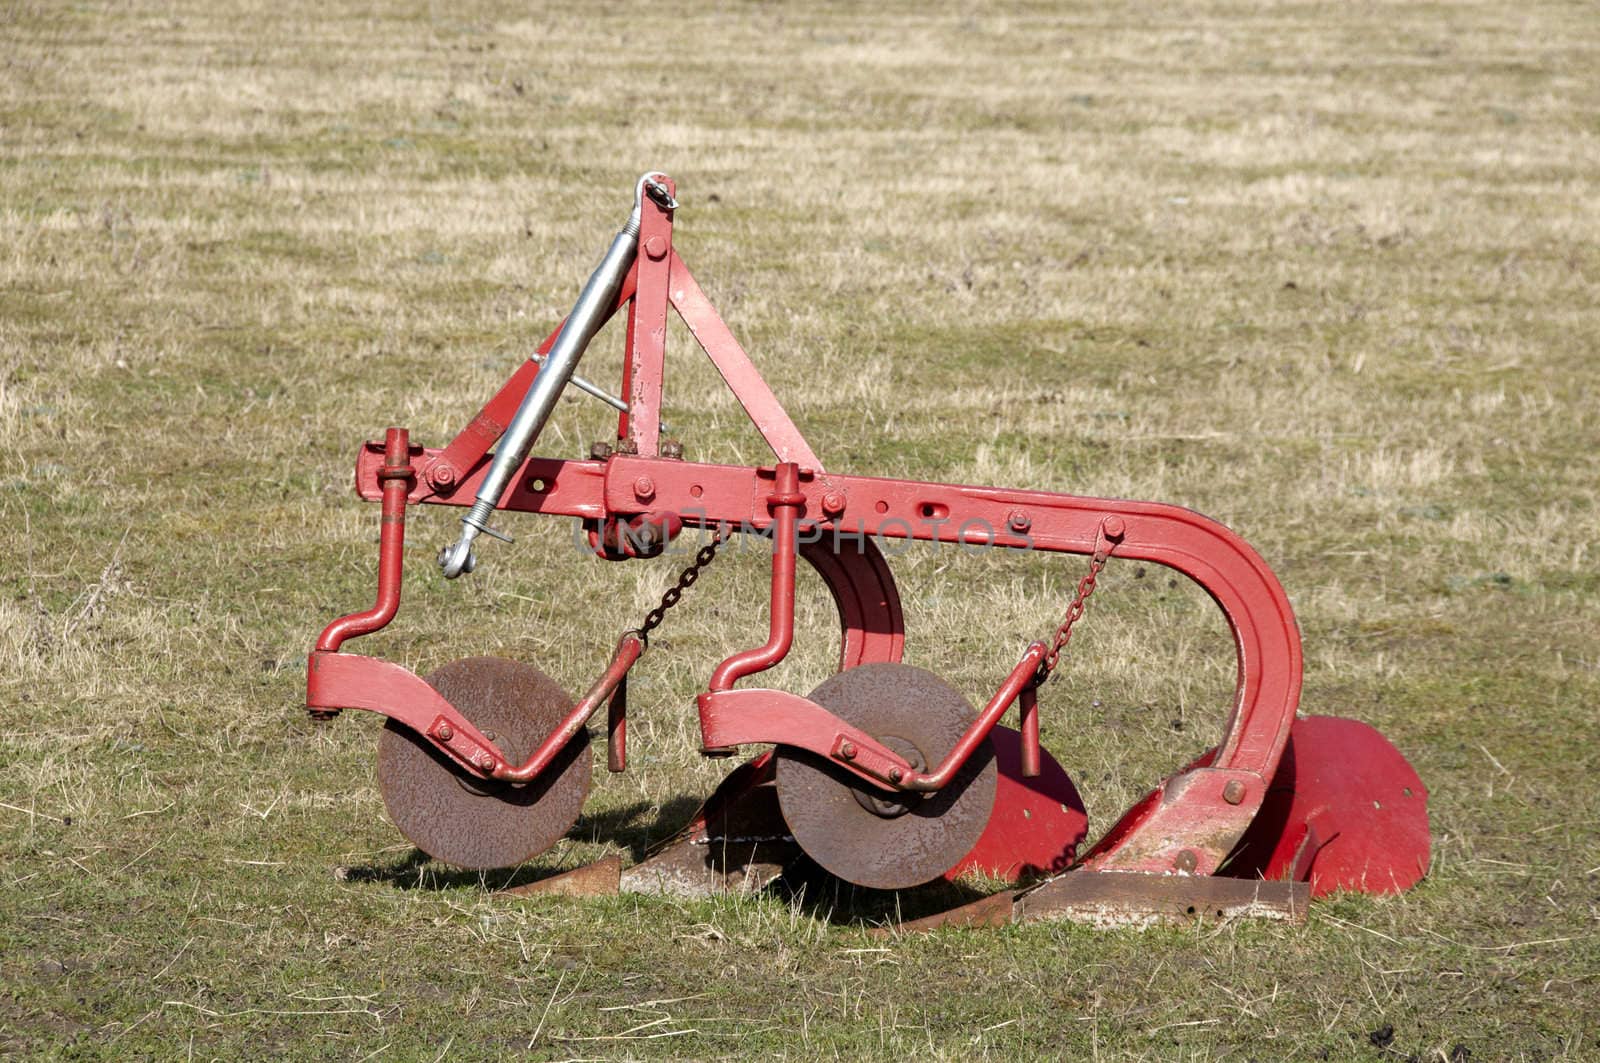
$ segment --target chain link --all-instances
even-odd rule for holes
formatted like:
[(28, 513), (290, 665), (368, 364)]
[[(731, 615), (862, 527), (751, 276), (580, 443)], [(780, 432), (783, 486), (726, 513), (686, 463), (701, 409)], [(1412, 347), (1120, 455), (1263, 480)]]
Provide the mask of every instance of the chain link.
[(1039, 666), (1034, 685), (1041, 685), (1050, 675), (1057, 665), (1060, 655), (1070, 640), (1073, 627), (1084, 615), (1087, 600), (1095, 590), (1097, 577), (1103, 569), (1110, 553), (1110, 546), (1103, 538), (1091, 559), (1089, 570), (1079, 583), (1073, 600), (1068, 607), (1052, 641), (1051, 647)]
[(642, 640), (648, 642), (648, 634), (662, 623), (667, 612), (679, 603), (684, 592), (698, 580), (701, 571), (713, 561), (720, 545), (725, 541), (724, 529), (719, 525), (711, 542), (699, 549), (690, 565), (680, 574), (676, 583), (665, 592), (659, 604), (649, 612), (636, 632)]

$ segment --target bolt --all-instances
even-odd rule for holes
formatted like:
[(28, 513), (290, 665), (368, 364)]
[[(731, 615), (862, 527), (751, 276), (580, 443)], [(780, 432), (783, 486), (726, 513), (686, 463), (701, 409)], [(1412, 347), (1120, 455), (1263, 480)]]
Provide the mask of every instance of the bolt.
[(842, 492), (835, 490), (829, 490), (822, 497), (822, 507), (825, 512), (832, 515), (838, 515), (844, 511), (847, 501), (846, 497)]
[(846, 760), (851, 760), (855, 758), (857, 754), (857, 750), (853, 743), (845, 741), (840, 744), (839, 751), (840, 757)]
[(451, 741), (454, 735), (453, 730), (448, 723), (442, 723), (435, 729), (435, 735), (440, 741), (447, 742)]
[(667, 246), (663, 238), (658, 235), (649, 238), (645, 244), (645, 252), (651, 260), (660, 260), (666, 254)]
[(1179, 871), (1185, 873), (1193, 873), (1197, 865), (1197, 858), (1194, 852), (1186, 849), (1180, 852), (1174, 860), (1174, 867)]
[(1237, 805), (1242, 801), (1245, 795), (1245, 785), (1239, 780), (1235, 779), (1227, 782), (1222, 791), (1222, 796), (1227, 803)]
[(1121, 517), (1113, 515), (1105, 518), (1102, 524), (1102, 528), (1107, 538), (1120, 540), (1125, 535), (1125, 523)]
[(612, 446), (608, 443), (603, 441), (599, 441), (592, 444), (590, 450), (590, 456), (592, 460), (602, 461), (608, 459), (612, 456), (613, 450)]
[(898, 784), (903, 779), (903, 772), (897, 767), (891, 767), (888, 772), (889, 781)]
[(662, 457), (671, 460), (682, 460), (684, 453), (684, 447), (681, 441), (669, 438), (662, 441), (660, 445), (660, 453)]
[(457, 473), (453, 466), (446, 462), (440, 462), (432, 467), (429, 472), (429, 479), (436, 488), (443, 489), (453, 486), (457, 479)]
[(653, 521), (646, 521), (632, 531), (630, 538), (636, 543), (638, 549), (645, 552), (651, 551), (661, 544), (664, 530), (661, 524)]
[(1014, 531), (1019, 533), (1028, 531), (1031, 527), (1031, 519), (1023, 510), (1011, 510), (1008, 516), (1008, 525)]
[(481, 771), (492, 776), (495, 769), (495, 761), (493, 757), (487, 754), (478, 759), (477, 764)]
[(648, 502), (655, 496), (656, 489), (653, 480), (647, 476), (640, 476), (634, 481), (633, 488), (635, 496), (639, 501)]

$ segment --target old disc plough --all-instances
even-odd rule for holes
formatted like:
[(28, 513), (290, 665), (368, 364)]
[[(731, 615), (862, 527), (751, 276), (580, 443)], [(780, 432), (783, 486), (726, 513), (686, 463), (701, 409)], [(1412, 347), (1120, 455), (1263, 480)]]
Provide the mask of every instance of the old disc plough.
[[(1297, 626), (1285, 591), (1259, 554), (1223, 525), (1176, 505), (850, 475), (826, 468), (785, 412), (673, 247), (674, 183), (652, 172), (638, 181), (631, 213), (565, 320), (446, 446), (416, 447), (403, 427), (361, 447), (355, 472), (358, 495), (382, 504), (377, 604), (327, 625), (309, 658), (307, 706), (321, 720), (353, 707), (385, 715), (377, 772), (386, 807), (403, 834), (428, 855), (469, 869), (516, 866), (562, 838), (580, 813), (590, 783), (590, 720), (604, 708), (608, 768), (626, 769), (627, 677), (658, 627), (731, 535), (760, 536), (772, 541), (767, 640), (716, 663), (697, 702), (702, 754), (721, 757), (748, 747), (772, 747), (735, 770), (684, 830), (629, 868), (615, 858), (528, 887), (566, 893), (624, 889), (684, 893), (760, 888), (802, 857), (860, 887), (899, 889), (976, 873), (1022, 886), (932, 918), (932, 923), (988, 923), (1056, 916), (1113, 924), (1239, 915), (1302, 919), (1308, 899), (1338, 890), (1397, 892), (1417, 882), (1429, 866), (1427, 792), (1403, 756), (1375, 730), (1349, 718), (1297, 716), (1303, 660)], [(480, 535), (509, 540), (495, 525), (502, 510), (574, 518), (595, 558), (639, 562), (666, 555), (685, 531), (710, 536), (655, 611), (622, 635), (598, 678), (576, 703), (533, 665), (480, 656), (445, 664), (425, 679), (394, 663), (342, 651), (347, 640), (385, 627), (399, 610), (407, 509), (420, 503), (466, 507), (459, 536), (437, 559), (449, 579), (473, 571)], [(1157, 785), (1086, 849), (1087, 818), (1072, 779), (1040, 745), (1040, 696), (1107, 564), (1126, 561), (1168, 566), (1204, 587), (1224, 615), (1237, 653), (1237, 687), (1217, 744)], [(1056, 632), (1021, 649), (1014, 665), (977, 699), (901, 659), (905, 634), (897, 588), (879, 544), (891, 538), (1081, 555), (1088, 561)], [(668, 313), (677, 312), (773, 452), (771, 464), (753, 467), (686, 460), (682, 442), (664, 436), (661, 415)], [(840, 617), (839, 672), (808, 695), (749, 684), (788, 655), (794, 635), (796, 571), (803, 559), (830, 589)], [(619, 409), (617, 433), (580, 459), (529, 455), (569, 384)], [(595, 331), (620, 312), (627, 320), (621, 395), (611, 395), (575, 373)]]

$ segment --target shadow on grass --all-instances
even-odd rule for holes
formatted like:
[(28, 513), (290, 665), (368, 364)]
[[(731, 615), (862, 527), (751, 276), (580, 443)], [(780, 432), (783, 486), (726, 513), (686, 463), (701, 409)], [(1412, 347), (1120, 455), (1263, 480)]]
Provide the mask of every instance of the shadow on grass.
[(939, 879), (919, 887), (899, 890), (882, 890), (862, 887), (834, 877), (803, 855), (764, 891), (769, 895), (782, 898), (812, 918), (838, 926), (879, 926), (918, 919), (981, 899), (993, 892), (964, 882), (951, 882)]
[[(840, 926), (875, 926), (916, 919), (980, 899), (990, 892), (963, 882), (936, 881), (917, 888), (894, 891), (865, 888), (836, 878), (802, 855), (759, 893), (789, 903), (812, 918)], [(522, 886), (568, 872), (573, 868), (536, 861), (510, 869), (483, 871), (459, 869), (438, 862), (416, 848), (392, 860), (342, 869), (344, 881), (377, 883), (398, 889), (436, 891), (473, 889), (491, 892)], [(685, 794), (658, 805), (646, 801), (581, 817), (567, 838), (624, 849), (631, 863), (641, 861), (652, 846), (669, 839), (687, 824), (702, 802)]]
[[(481, 871), (457, 868), (435, 861), (420, 849), (413, 849), (392, 860), (343, 868), (341, 877), (346, 881), (379, 883), (401, 889), (436, 890), (475, 888), (493, 891), (520, 886), (560, 874), (572, 868), (547, 863), (541, 858), (514, 868)], [(581, 816), (566, 838), (585, 842), (606, 843), (624, 850), (634, 863), (642, 858), (651, 845), (667, 838), (687, 824), (702, 802), (685, 794), (662, 803), (640, 802), (621, 808)]]

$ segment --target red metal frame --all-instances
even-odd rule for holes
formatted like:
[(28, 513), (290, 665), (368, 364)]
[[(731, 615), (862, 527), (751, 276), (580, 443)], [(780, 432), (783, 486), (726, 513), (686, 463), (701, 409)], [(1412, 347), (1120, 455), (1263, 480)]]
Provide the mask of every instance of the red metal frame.
[[(833, 474), (823, 467), (671, 246), (671, 214), (648, 198), (641, 217), (640, 253), (619, 294), (616, 309), (629, 308), (624, 390), (632, 409), (618, 419), (619, 452), (603, 460), (527, 459), (500, 508), (600, 522), (634, 521), (646, 514), (676, 513), (686, 527), (770, 534), (775, 540), (769, 641), (719, 664), (699, 702), (704, 749), (720, 753), (742, 744), (783, 743), (810, 749), (885, 789), (936, 789), (947, 781), (1014, 703), (1019, 703), (1023, 769), (1037, 769), (1038, 718), (1032, 680), (1046, 647), (1030, 645), (963, 740), (930, 772), (922, 772), (810, 700), (775, 689), (732, 689), (735, 682), (781, 661), (792, 640), (796, 556), (806, 558), (832, 591), (842, 622), (841, 666), (900, 659), (905, 634), (897, 591), (877, 543), (891, 538), (1089, 555), (1109, 538), (1114, 557), (1174, 568), (1203, 586), (1224, 613), (1235, 643), (1238, 669), (1234, 703), (1216, 757), (1177, 773), (1124, 817), (1088, 856), (1089, 868), (1213, 874), (1259, 810), (1295, 719), (1303, 665), (1292, 607), (1272, 571), (1247, 543), (1215, 521), (1178, 506), (1054, 493)], [(489, 452), (538, 371), (533, 362), (523, 365), (457, 437), (441, 450), (409, 446), (403, 429), (392, 429), (384, 444), (366, 443), (357, 458), (356, 486), (361, 498), (384, 501), (378, 606), (329, 625), (311, 658), (307, 705), (314, 709), (365, 708), (402, 720), (471, 771), (515, 781), (534, 777), (538, 769), (508, 764), (462, 715), (408, 671), (375, 659), (338, 654), (343, 640), (381, 628), (397, 610), (405, 502), (469, 506), (486, 471)], [(777, 457), (773, 467), (756, 468), (684, 461), (660, 455), (660, 421), (667, 306), (680, 315)], [(532, 759), (553, 754), (618, 686), (638, 654), (620, 649), (604, 677)]]

